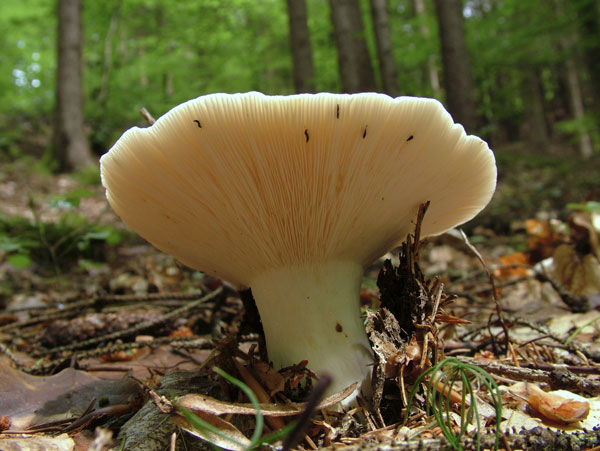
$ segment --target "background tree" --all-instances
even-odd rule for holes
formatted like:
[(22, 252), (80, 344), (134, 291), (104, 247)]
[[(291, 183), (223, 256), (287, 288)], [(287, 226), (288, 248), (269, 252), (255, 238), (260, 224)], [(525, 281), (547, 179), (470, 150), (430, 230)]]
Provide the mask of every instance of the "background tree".
[(362, 16), (358, 0), (330, 0), (331, 16), (335, 32), (335, 38), (338, 55), (339, 74), (342, 86), (342, 91), (347, 93), (377, 91), (374, 72), (366, 42)]
[(600, 107), (600, 10), (600, 2), (597, 0), (577, 0), (575, 3), (580, 28), (579, 35), (579, 46), (582, 50), (587, 66), (590, 81), (588, 89), (590, 90), (594, 109), (598, 110)]
[[(441, 98), (441, 88), (439, 78), (438, 69), (436, 63), (436, 54), (432, 52), (428, 56), (427, 60), (424, 66), (425, 68), (426, 77), (432, 89), (434, 97)], [(427, 41), (431, 40), (432, 35), (427, 20), (427, 11), (425, 3), (425, 0), (413, 0), (414, 12), (415, 18), (418, 20), (420, 32), (425, 39)]]
[(475, 98), (475, 89), (470, 64), (470, 60), (465, 38), (465, 33), (462, 0), (435, 0), (435, 7), (439, 25), (445, 94), (449, 110), (456, 121), (462, 124), (469, 133), (475, 132), (477, 128), (477, 120)]
[(393, 97), (397, 97), (400, 93), (397, 71), (390, 34), (390, 28), (388, 16), (388, 4), (387, 0), (370, 0), (370, 5), (373, 21), (373, 25), (377, 46), (377, 51), (383, 91)]
[[(256, 90), (271, 94), (289, 94), (296, 92), (293, 60), (290, 43), (290, 11), (282, 0), (177, 0), (109, 0), (85, 3), (83, 20), (84, 117), (89, 140), (96, 155), (104, 152), (131, 125), (146, 125), (137, 111), (145, 105), (156, 117), (189, 98), (213, 92), (240, 92)], [(598, 0), (560, 0), (564, 13), (559, 13), (553, 0), (462, 0), (462, 20), (470, 64), (456, 64), (472, 71), (473, 89), (468, 89), (477, 108), (478, 132), (497, 149), (516, 142), (538, 153), (558, 151), (578, 153), (583, 130), (596, 153), (600, 147), (600, 110), (595, 53), (600, 48)], [(57, 95), (57, 1), (44, 0), (1, 0), (0, 5), (0, 100), (0, 158), (23, 150), (37, 158), (50, 146)], [(300, 89), (335, 92), (385, 89), (383, 72), (374, 60), (392, 60), (378, 57), (375, 19), (368, 0), (351, 1), (360, 26), (346, 35), (350, 54), (363, 54), (361, 62), (340, 66), (332, 6), (322, 0), (303, 0), (306, 4), (306, 24), (309, 31), (313, 66), (312, 87)], [(434, 75), (444, 75), (448, 83), (451, 74), (442, 64), (442, 41), (434, 0), (388, 0), (387, 20), (401, 94), (441, 98)], [(582, 114), (576, 117), (565, 66), (571, 56), (579, 87)], [(458, 83), (450, 83), (446, 94), (455, 118), (465, 123), (450, 102), (453, 93), (465, 99)], [(339, 0), (333, 6), (345, 7), (347, 0)], [(357, 69), (370, 75), (357, 77)], [(379, 74), (383, 83), (375, 84)], [(447, 0), (444, 5), (458, 2)]]
[[(586, 116), (582, 83), (579, 75), (585, 73), (581, 59), (577, 53), (575, 36), (577, 36), (578, 29), (569, 27), (572, 30), (570, 34), (561, 36), (558, 43), (558, 47), (564, 56), (563, 63), (564, 81), (565, 79), (569, 101), (570, 113), (574, 120), (574, 129), (578, 136), (580, 155), (586, 159), (592, 156), (593, 150), (592, 140), (585, 121)], [(556, 12), (561, 18), (566, 16), (570, 18), (569, 24), (576, 23), (575, 11), (571, 10), (567, 10), (567, 4), (560, 0), (555, 0)]]
[(56, 109), (52, 148), (59, 170), (79, 169), (95, 163), (85, 132), (83, 109), (82, 70), (82, 37), (81, 4), (80, 0), (59, 0), (57, 4), (58, 18), (58, 33), (56, 93)]
[(294, 84), (296, 92), (301, 93), (306, 93), (315, 92), (313, 61), (311, 48), (309, 31), (307, 23), (307, 12), (305, 0), (287, 0), (287, 9), (289, 18), (291, 50), (293, 61)]

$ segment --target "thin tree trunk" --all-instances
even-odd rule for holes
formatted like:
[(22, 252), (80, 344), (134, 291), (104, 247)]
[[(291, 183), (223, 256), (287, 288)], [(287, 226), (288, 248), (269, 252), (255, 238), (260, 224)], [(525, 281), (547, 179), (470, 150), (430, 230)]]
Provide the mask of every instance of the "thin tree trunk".
[(83, 106), (82, 79), (82, 38), (81, 5), (80, 0), (58, 0), (58, 37), (57, 41), (58, 49), (56, 108), (53, 142), (53, 155), (59, 163), (59, 170), (66, 170), (79, 169), (89, 165), (95, 163), (85, 132)]
[[(567, 88), (569, 95), (569, 100), (571, 112), (576, 121), (583, 121), (584, 115), (585, 114), (581, 86), (575, 61), (573, 57), (569, 56), (564, 62), (565, 73), (567, 82)], [(581, 156), (585, 159), (590, 158), (593, 153), (593, 147), (590, 135), (583, 124), (578, 125), (579, 145), (579, 149)]]
[(348, 93), (370, 91), (376, 91), (376, 86), (373, 68), (364, 36), (364, 29), (361, 12), (358, 0), (330, 0), (330, 6), (338, 54), (338, 64), (342, 87), (343, 91)]
[(524, 96), (527, 101), (528, 124), (530, 129), (528, 134), (528, 138), (532, 146), (537, 151), (541, 150), (543, 153), (546, 149), (549, 141), (544, 108), (541, 81), (538, 72), (534, 69), (530, 69), (527, 74), (526, 79), (526, 91)]
[[(436, 67), (436, 56), (432, 54), (428, 56), (427, 65), (427, 77), (435, 98), (441, 98), (441, 89), (438, 71)], [(425, 20), (426, 16), (426, 9), (424, 0), (414, 0), (414, 6), (415, 14), (420, 20), (420, 32), (425, 38), (429, 38), (430, 32)]]
[(122, 4), (122, 0), (117, 0), (109, 21), (109, 25), (104, 42), (104, 51), (103, 68), (100, 89), (98, 95), (98, 103), (103, 110), (105, 110), (109, 92), (109, 86), (110, 74), (112, 67), (112, 40), (117, 29), (120, 9)]
[[(587, 159), (591, 157), (593, 153), (593, 146), (590, 135), (584, 123), (585, 109), (581, 81), (579, 77), (580, 68), (577, 59), (575, 44), (580, 37), (577, 34), (575, 29), (564, 35), (559, 41), (559, 48), (564, 56), (563, 66), (564, 76), (566, 83), (570, 112), (577, 124), (577, 133), (579, 140), (579, 151), (583, 159)], [(554, 0), (556, 14), (562, 17), (569, 13), (565, 10), (565, 4), (564, 0)]]
[(580, 0), (576, 3), (578, 10), (578, 17), (580, 24), (584, 52), (584, 56), (589, 75), (589, 88), (592, 108), (600, 110), (600, 2), (597, 0)]
[(390, 34), (390, 29), (388, 15), (388, 0), (370, 0), (371, 13), (373, 18), (373, 25), (375, 33), (381, 79), (384, 92), (393, 97), (397, 97), (400, 93), (398, 82), (398, 77)]
[(290, 40), (292, 53), (293, 63), (294, 86), (297, 93), (306, 93), (315, 92), (314, 73), (309, 31), (307, 23), (307, 12), (305, 0), (287, 0), (287, 6), (290, 30)]
[(477, 120), (475, 98), (475, 91), (465, 38), (464, 23), (461, 0), (435, 0), (436, 11), (439, 27), (442, 53), (443, 75), (446, 98), (449, 110), (457, 122), (462, 124), (468, 132), (473, 133), (477, 127)]
[(138, 46), (138, 58), (140, 62), (139, 65), (139, 82), (141, 87), (147, 87), (149, 84), (149, 79), (147, 75), (146, 66), (146, 56), (145, 47), (141, 43), (139, 48)]

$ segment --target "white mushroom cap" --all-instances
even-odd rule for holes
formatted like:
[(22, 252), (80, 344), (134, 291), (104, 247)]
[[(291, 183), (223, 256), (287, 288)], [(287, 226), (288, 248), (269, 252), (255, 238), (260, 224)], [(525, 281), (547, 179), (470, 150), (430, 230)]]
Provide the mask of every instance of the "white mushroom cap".
[(464, 132), (436, 100), (405, 97), (394, 99), (382, 94), (265, 96), (259, 93), (210, 95), (191, 100), (171, 110), (149, 128), (128, 130), (101, 160), (102, 179), (110, 204), (129, 226), (161, 250), (170, 253), (189, 266), (252, 289), (263, 324), (268, 354), (277, 368), (306, 359), (314, 372), (330, 371), (334, 377), (333, 392), (358, 381), (367, 390), (373, 357), (359, 312), (359, 290), (363, 267), (402, 241), (413, 228), (419, 204), (431, 201), (421, 229), (423, 236), (441, 233), (474, 217), (490, 200), (496, 184), (495, 158), (485, 142)]
[(442, 233), (474, 217), (489, 201), (495, 189), (496, 171), (494, 157), (484, 140), (467, 135), (436, 100), (406, 97), (393, 99), (385, 95), (368, 93), (351, 95), (329, 94), (278, 96), (250, 93), (242, 94), (217, 94), (200, 97), (173, 108), (148, 129), (131, 128), (101, 160), (103, 181), (110, 204), (126, 224), (157, 247), (188, 265), (241, 286), (249, 286), (254, 277), (269, 269), (318, 261), (351, 260), (365, 266), (403, 240), (410, 231), (420, 202), (431, 201), (422, 228), (423, 236)]

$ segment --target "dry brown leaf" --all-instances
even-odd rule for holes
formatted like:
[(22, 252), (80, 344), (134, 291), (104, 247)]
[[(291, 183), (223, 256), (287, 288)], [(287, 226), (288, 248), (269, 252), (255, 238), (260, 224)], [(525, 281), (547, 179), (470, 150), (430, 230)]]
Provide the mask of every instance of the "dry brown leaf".
[(0, 433), (1, 433), (6, 430), (7, 430), (11, 427), (12, 423), (9, 417), (5, 416), (0, 416)]
[(136, 357), (140, 349), (132, 349), (125, 351), (120, 351), (100, 356), (100, 359), (104, 362), (121, 362), (130, 361), (136, 358)]
[(435, 318), (435, 322), (451, 324), (456, 324), (465, 325), (472, 324), (472, 322), (466, 319), (459, 318), (451, 315), (443, 314), (436, 314)]
[(108, 400), (110, 405), (125, 403), (131, 395), (137, 393), (139, 388), (135, 382), (127, 378), (120, 380), (104, 380), (83, 371), (68, 368), (55, 375), (49, 376), (32, 376), (6, 366), (0, 373), (0, 412), (9, 418), (12, 424), (9, 430), (24, 429), (34, 424), (44, 423), (83, 413), (94, 398), (98, 399), (102, 397)]
[(512, 277), (521, 277), (529, 275), (532, 271), (525, 266), (530, 266), (529, 254), (521, 252), (517, 252), (504, 255), (499, 257), (500, 262), (503, 268), (494, 269), (494, 276), (500, 280)]
[[(241, 377), (256, 396), (259, 402), (264, 403), (270, 403), (272, 400), (270, 396), (266, 391), (263, 386), (259, 383), (251, 372), (235, 358), (232, 359)], [(283, 428), (285, 425), (284, 421), (280, 418), (276, 417), (269, 417), (265, 420), (271, 428), (275, 430)]]
[(5, 451), (45, 450), (48, 451), (72, 451), (75, 446), (75, 441), (66, 434), (62, 434), (56, 437), (44, 436), (34, 436), (14, 438), (6, 438), (0, 437), (0, 450)]
[(561, 237), (553, 228), (549, 221), (542, 221), (534, 219), (528, 219), (525, 223), (526, 231), (528, 235), (528, 246), (530, 263), (535, 263), (551, 256), (555, 248), (561, 241)]
[(569, 245), (561, 245), (555, 251), (553, 257), (553, 274), (557, 281), (562, 285), (570, 292), (576, 295), (592, 295), (600, 292), (600, 263), (594, 254), (589, 254), (579, 258), (574, 249)]
[(549, 393), (545, 392), (536, 385), (528, 383), (519, 383), (514, 385), (510, 389), (511, 392), (523, 398), (528, 402), (529, 406), (545, 418), (554, 421), (568, 424), (583, 420), (588, 416), (590, 409), (589, 403), (585, 401), (580, 401), (572, 399), (553, 393)]
[(173, 331), (168, 335), (171, 337), (185, 337), (190, 338), (194, 336), (193, 332), (190, 328), (186, 326), (183, 326)]
[(600, 259), (600, 252), (599, 237), (595, 227), (593, 217), (589, 212), (580, 211), (571, 215), (569, 219), (569, 225), (571, 232), (571, 239), (576, 243), (579, 241), (585, 241), (589, 246), (591, 253)]
[(466, 406), (470, 406), (470, 402), (469, 398), (463, 398), (462, 394), (453, 389), (449, 392), (450, 388), (448, 385), (445, 385), (445, 381), (438, 379), (442, 376), (442, 372), (436, 373), (434, 381), (435, 385), (435, 390), (447, 400), (449, 394), (449, 399), (452, 404), (456, 404), (460, 405), (464, 402)]
[[(214, 415), (229, 414), (255, 415), (256, 411), (251, 403), (227, 403), (208, 396), (196, 394), (188, 394), (179, 398), (177, 402), (178, 405), (194, 412), (206, 412)], [(305, 409), (307, 403), (271, 404), (266, 404), (262, 403), (260, 406), (261, 411), (264, 416), (290, 416), (297, 415)], [(317, 408), (317, 410), (326, 409), (342, 401), (353, 393), (356, 389), (358, 383), (355, 383), (345, 389), (324, 399)]]
[(258, 362), (253, 363), (253, 369), (263, 385), (268, 389), (270, 397), (275, 395), (275, 394), (283, 391), (285, 387), (285, 378), (271, 366), (264, 362)]

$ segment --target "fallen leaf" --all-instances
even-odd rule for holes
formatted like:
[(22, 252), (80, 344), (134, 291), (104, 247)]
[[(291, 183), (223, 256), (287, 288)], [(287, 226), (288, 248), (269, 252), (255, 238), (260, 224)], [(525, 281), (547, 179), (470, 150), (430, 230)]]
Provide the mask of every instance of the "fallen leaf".
[(127, 403), (130, 396), (139, 390), (138, 385), (129, 378), (116, 381), (102, 380), (81, 370), (65, 369), (56, 375), (48, 376), (32, 376), (6, 366), (0, 373), (0, 412), (10, 420), (12, 424), (9, 430), (21, 430), (33, 425), (83, 414), (93, 398), (107, 400), (107, 405)]
[(271, 366), (264, 362), (259, 362), (253, 363), (253, 369), (263, 385), (268, 389), (270, 397), (275, 395), (275, 394), (283, 391), (285, 387), (285, 378), (277, 371)]
[(435, 322), (451, 324), (456, 324), (465, 325), (472, 324), (472, 322), (466, 319), (460, 318), (459, 318), (455, 316), (444, 314), (436, 314), (435, 318)]
[(525, 224), (526, 231), (528, 235), (528, 251), (530, 262), (535, 263), (550, 256), (561, 241), (560, 235), (553, 229), (552, 224), (548, 221), (542, 221), (534, 219), (527, 219)]
[(571, 293), (577, 295), (592, 295), (600, 292), (600, 263), (595, 255), (589, 254), (579, 257), (572, 246), (568, 245), (561, 245), (555, 251), (552, 258), (552, 262), (553, 274), (557, 281)]
[[(181, 397), (176, 401), (178, 405), (194, 412), (206, 412), (214, 415), (229, 414), (255, 415), (256, 411), (251, 403), (227, 403), (208, 396), (196, 394), (189, 394)], [(306, 403), (269, 404), (263, 403), (259, 405), (263, 416), (290, 416), (297, 415), (303, 411), (306, 407)], [(326, 409), (339, 403), (352, 394), (356, 389), (358, 383), (355, 383), (345, 389), (324, 399), (316, 409), (318, 410)]]
[(545, 392), (535, 385), (528, 383), (519, 383), (512, 386), (510, 391), (513, 393), (523, 397), (527, 401), (529, 406), (545, 418), (557, 422), (569, 424), (586, 419), (590, 411), (590, 404), (586, 401), (577, 400), (555, 393)]
[(10, 418), (6, 416), (0, 416), (0, 433), (10, 428), (12, 423), (11, 422)]
[(593, 336), (597, 334), (600, 327), (600, 320), (597, 320), (599, 314), (598, 311), (593, 310), (585, 313), (569, 313), (556, 316), (548, 321), (546, 324), (547, 328), (553, 332), (557, 336), (566, 338), (573, 329), (582, 328), (579, 332), (577, 338), (585, 342), (593, 341)]
[(532, 271), (528, 268), (530, 265), (529, 254), (521, 252), (517, 252), (504, 255), (499, 257), (500, 262), (503, 267), (494, 270), (494, 276), (499, 279), (506, 279), (512, 277), (521, 277), (529, 275)]
[(186, 326), (182, 326), (177, 329), (173, 331), (168, 335), (171, 337), (192, 337), (195, 335), (194, 334), (190, 328)]
[(58, 451), (72, 451), (75, 446), (75, 442), (66, 434), (62, 434), (56, 437), (44, 436), (36, 436), (13, 438), (6, 438), (0, 437), (0, 449), (3, 451), (18, 451), (35, 450)]
[(120, 351), (108, 354), (104, 354), (99, 358), (104, 362), (119, 362), (130, 361), (136, 358), (136, 357), (140, 349), (131, 349), (126, 351)]

